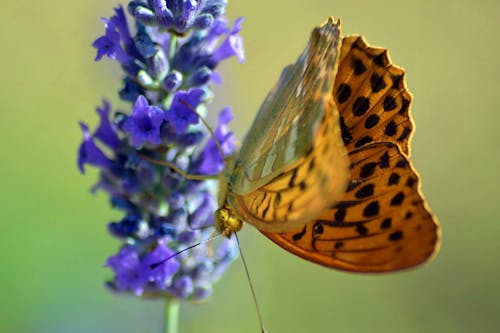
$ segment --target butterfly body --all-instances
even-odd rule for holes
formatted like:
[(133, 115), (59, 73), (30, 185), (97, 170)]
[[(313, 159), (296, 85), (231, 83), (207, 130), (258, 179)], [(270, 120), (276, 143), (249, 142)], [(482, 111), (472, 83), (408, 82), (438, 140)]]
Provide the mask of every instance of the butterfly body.
[(439, 229), (437, 220), (430, 211), (420, 190), (419, 177), (409, 161), (409, 141), (414, 127), (409, 111), (412, 96), (405, 87), (403, 70), (392, 64), (385, 49), (369, 47), (361, 36), (341, 37), (340, 22), (330, 18), (324, 25), (314, 30), (307, 46), (295, 64), (286, 67), (277, 83), (265, 100), (238, 153), (229, 159), (220, 182), (219, 209), (215, 216), (216, 227), (226, 237), (241, 229), (242, 221), (248, 222), (284, 249), (303, 258), (328, 267), (357, 272), (382, 272), (408, 268), (423, 262), (436, 252), (439, 244)]

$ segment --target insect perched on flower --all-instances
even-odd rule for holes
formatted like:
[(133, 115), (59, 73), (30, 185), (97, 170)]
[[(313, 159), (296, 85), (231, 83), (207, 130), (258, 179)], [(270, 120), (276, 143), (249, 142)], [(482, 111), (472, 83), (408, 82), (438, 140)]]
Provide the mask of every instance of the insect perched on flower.
[[(386, 50), (368, 46), (361, 36), (341, 37), (340, 23), (332, 18), (312, 32), (309, 42), (295, 64), (286, 67), (277, 83), (263, 103), (239, 151), (227, 124), (233, 119), (229, 108), (222, 109), (214, 132), (203, 119), (212, 96), (211, 83), (221, 81), (215, 69), (221, 61), (234, 56), (241, 62), (245, 59), (240, 34), (242, 19), (238, 19), (230, 26), (224, 16), (226, 0), (192, 1), (135, 1), (129, 2), (128, 11), (137, 22), (135, 35), (130, 31), (122, 7), (117, 8), (113, 17), (104, 20), (107, 32), (94, 42), (98, 60), (105, 56), (118, 61), (124, 73), (120, 98), (132, 105), (130, 112), (116, 111), (111, 118), (111, 105), (107, 101), (98, 109), (100, 124), (92, 135), (86, 124), (81, 123), (84, 139), (79, 150), (78, 164), (81, 172), (87, 163), (100, 168), (100, 180), (95, 187), (109, 193), (113, 206), (126, 213), (122, 220), (108, 224), (109, 231), (123, 242), (120, 251), (105, 262), (116, 274), (108, 283), (112, 290), (165, 299), (169, 305), (179, 300), (205, 301), (210, 295), (213, 283), (237, 256), (236, 233), (246, 221), (284, 249), (303, 258), (328, 267), (358, 272), (383, 272), (408, 268), (423, 262), (436, 252), (439, 241), (439, 223), (429, 210), (420, 191), (419, 179), (409, 160), (409, 141), (414, 125), (409, 113), (412, 98), (404, 83), (404, 71), (391, 63)], [(226, 237), (215, 251), (203, 241), (215, 232)], [(218, 206), (216, 210), (214, 178), (219, 180)], [(265, 331), (260, 314), (261, 330)]]
[[(226, 167), (219, 177), (219, 208), (215, 213), (215, 224), (219, 233), (229, 238), (241, 229), (244, 222), (250, 223), (282, 248), (307, 260), (332, 268), (356, 272), (384, 272), (405, 269), (422, 263), (437, 251), (439, 243), (439, 226), (437, 220), (429, 210), (420, 190), (419, 179), (409, 160), (409, 141), (414, 125), (409, 113), (412, 96), (406, 89), (403, 70), (392, 64), (385, 49), (369, 47), (361, 36), (341, 37), (339, 21), (330, 18), (321, 27), (314, 29), (307, 46), (295, 64), (286, 67), (277, 83), (263, 103), (238, 152), (225, 158)], [(261, 330), (266, 330), (259, 315)]]

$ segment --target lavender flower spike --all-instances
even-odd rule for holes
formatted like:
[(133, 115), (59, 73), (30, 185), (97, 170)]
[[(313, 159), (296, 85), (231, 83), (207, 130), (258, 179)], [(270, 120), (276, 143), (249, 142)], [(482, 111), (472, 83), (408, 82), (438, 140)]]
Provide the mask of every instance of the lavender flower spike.
[[(99, 169), (99, 179), (93, 190), (106, 191), (114, 209), (122, 212), (121, 218), (107, 223), (107, 230), (120, 244), (116, 252), (107, 259), (105, 266), (112, 270), (112, 276), (106, 284), (112, 291), (150, 298), (164, 298), (167, 302), (184, 300), (193, 301), (207, 300), (213, 292), (213, 285), (237, 257), (238, 251), (234, 239), (221, 239), (213, 244), (204, 243), (188, 251), (177, 254), (189, 246), (209, 238), (215, 230), (213, 226), (216, 207), (216, 189), (212, 181), (195, 181), (186, 179), (168, 167), (150, 161), (165, 161), (191, 174), (216, 174), (224, 168), (223, 156), (208, 131), (200, 122), (195, 110), (210, 110), (208, 103), (213, 95), (211, 84), (220, 77), (216, 72), (219, 63), (234, 56), (241, 62), (244, 58), (243, 42), (239, 35), (242, 19), (235, 20), (232, 28), (224, 16), (227, 0), (135, 0), (128, 3), (128, 12), (132, 17), (134, 29), (130, 29), (122, 7), (117, 7), (111, 19), (104, 19), (105, 33), (92, 44), (97, 50), (96, 61), (105, 56), (117, 60), (122, 70), (121, 87), (118, 94), (126, 106), (123, 110), (115, 110), (106, 99), (97, 110), (100, 122), (92, 133), (86, 124), (80, 123), (84, 138), (78, 150), (78, 167), (83, 174), (86, 163)], [(220, 112), (215, 134), (226, 156), (232, 154), (236, 146), (234, 137), (228, 126), (232, 118), (231, 109), (225, 108)]]

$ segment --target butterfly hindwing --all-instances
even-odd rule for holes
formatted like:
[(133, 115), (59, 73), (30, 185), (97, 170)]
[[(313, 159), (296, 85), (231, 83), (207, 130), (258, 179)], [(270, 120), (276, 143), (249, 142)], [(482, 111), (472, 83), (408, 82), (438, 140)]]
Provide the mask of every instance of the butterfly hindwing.
[(436, 219), (430, 212), (420, 191), (419, 178), (407, 158), (396, 144), (388, 142), (379, 142), (366, 145), (350, 152), (351, 166), (351, 178), (347, 191), (339, 203), (324, 211), (322, 215), (305, 226), (289, 232), (277, 233), (262, 232), (269, 238), (285, 249), (308, 260), (333, 268), (361, 272), (377, 272), (398, 270), (416, 265), (424, 261), (436, 251), (439, 231)]

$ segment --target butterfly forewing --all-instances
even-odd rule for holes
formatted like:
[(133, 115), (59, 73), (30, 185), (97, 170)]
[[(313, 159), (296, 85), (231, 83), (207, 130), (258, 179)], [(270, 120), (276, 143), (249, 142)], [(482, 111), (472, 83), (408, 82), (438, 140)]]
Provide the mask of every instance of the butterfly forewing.
[(322, 26), (314, 30), (308, 45), (295, 64), (286, 68), (279, 81), (266, 99), (242, 145), (241, 152), (237, 157), (234, 166), (229, 172), (229, 184), (226, 199), (236, 215), (259, 229), (269, 231), (281, 231), (290, 230), (302, 225), (321, 214), (324, 209), (332, 205), (344, 192), (348, 178), (348, 158), (342, 141), (338, 111), (331, 93), (337, 66), (340, 45), (339, 41), (340, 23), (335, 23), (331, 18)]
[(242, 144), (240, 153), (236, 157), (235, 165), (228, 175), (230, 191), (241, 195), (249, 193), (271, 181), (275, 176), (284, 171), (301, 158), (311, 149), (331, 97), (329, 93), (332, 89), (338, 60), (340, 44), (340, 23), (330, 18), (324, 25), (314, 30), (307, 46), (295, 64), (288, 66), (282, 74), (280, 79), (266, 98), (257, 115)]
[(397, 270), (414, 266), (424, 261), (435, 252), (438, 242), (438, 227), (436, 219), (428, 209), (419, 188), (419, 178), (409, 161), (396, 144), (387, 142), (378, 142), (354, 150), (349, 154), (351, 162), (351, 179), (346, 193), (338, 204), (324, 211), (320, 217), (301, 228), (283, 233), (263, 233), (269, 238), (287, 250), (308, 260), (333, 268), (362, 272), (379, 272)]
[(267, 184), (245, 195), (229, 193), (228, 201), (240, 218), (261, 230), (272, 231), (282, 231), (291, 230), (308, 222), (319, 215), (325, 209), (334, 203), (345, 191), (349, 175), (348, 160), (340, 135), (340, 130), (338, 114), (332, 100), (326, 112), (311, 149), (296, 162), (289, 166)]

